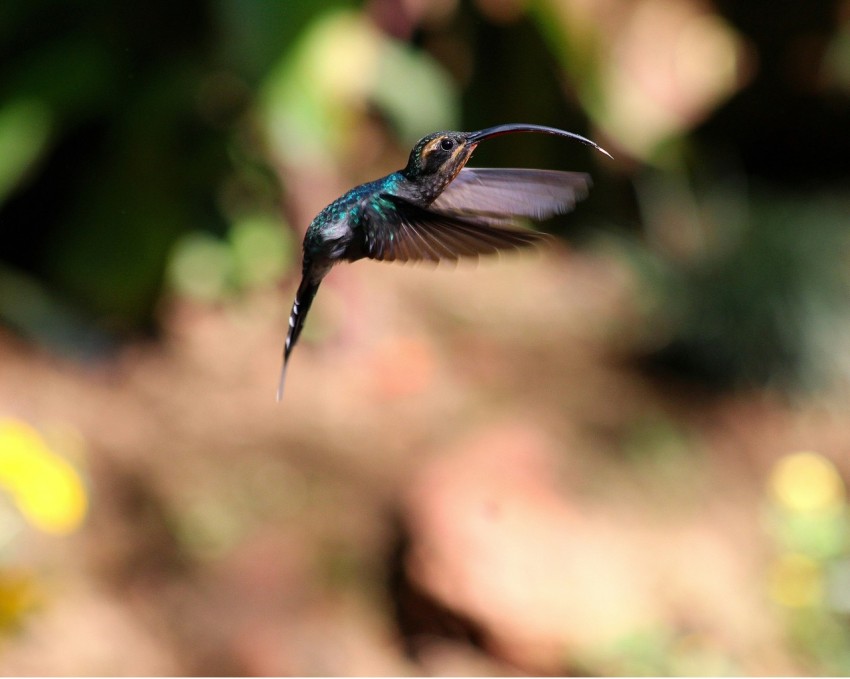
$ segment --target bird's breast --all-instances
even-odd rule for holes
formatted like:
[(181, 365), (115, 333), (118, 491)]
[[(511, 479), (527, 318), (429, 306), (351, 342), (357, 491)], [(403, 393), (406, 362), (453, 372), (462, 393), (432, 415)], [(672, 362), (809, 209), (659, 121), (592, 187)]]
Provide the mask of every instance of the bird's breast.
[(341, 256), (352, 236), (352, 231), (348, 217), (345, 213), (335, 215), (331, 218), (322, 220), (320, 224), (311, 225), (304, 242), (304, 252), (314, 258), (334, 259)]

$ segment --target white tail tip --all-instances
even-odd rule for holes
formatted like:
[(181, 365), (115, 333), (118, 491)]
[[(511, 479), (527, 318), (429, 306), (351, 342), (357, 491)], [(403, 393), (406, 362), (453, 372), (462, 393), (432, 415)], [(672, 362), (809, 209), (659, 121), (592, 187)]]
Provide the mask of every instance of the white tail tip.
[(276, 402), (280, 402), (282, 399), (286, 374), (286, 361), (284, 361), (281, 368), (279, 380), (276, 395)]

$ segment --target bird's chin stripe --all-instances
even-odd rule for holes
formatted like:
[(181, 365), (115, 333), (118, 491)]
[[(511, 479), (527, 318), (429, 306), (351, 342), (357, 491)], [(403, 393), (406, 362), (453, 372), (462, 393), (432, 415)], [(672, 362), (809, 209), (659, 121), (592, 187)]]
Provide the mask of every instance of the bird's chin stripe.
[(454, 180), (466, 164), (471, 156), (472, 152), (478, 144), (468, 147), (458, 147), (452, 157), (453, 162), (458, 154), (463, 152), (467, 155), (462, 161), (457, 163), (453, 173), (448, 179), (447, 184)]

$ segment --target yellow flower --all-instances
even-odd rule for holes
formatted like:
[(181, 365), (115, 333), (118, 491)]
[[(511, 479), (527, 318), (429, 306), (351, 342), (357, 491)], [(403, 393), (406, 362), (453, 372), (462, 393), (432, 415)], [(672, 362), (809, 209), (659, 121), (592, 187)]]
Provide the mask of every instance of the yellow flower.
[(0, 487), (8, 491), (21, 513), (32, 525), (48, 533), (67, 534), (78, 528), (86, 513), (88, 503), (85, 488), (79, 475), (72, 465), (51, 450), (38, 432), (27, 424), (16, 420), (0, 420)]

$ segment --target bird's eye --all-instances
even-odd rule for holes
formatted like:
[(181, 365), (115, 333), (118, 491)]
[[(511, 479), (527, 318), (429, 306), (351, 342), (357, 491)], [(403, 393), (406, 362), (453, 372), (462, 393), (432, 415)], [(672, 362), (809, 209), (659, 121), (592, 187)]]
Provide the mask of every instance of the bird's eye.
[(454, 141), (448, 138), (446, 138), (441, 141), (440, 145), (442, 149), (446, 151), (450, 151), (454, 146)]

